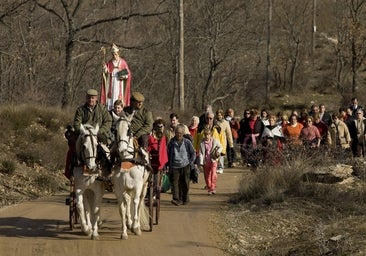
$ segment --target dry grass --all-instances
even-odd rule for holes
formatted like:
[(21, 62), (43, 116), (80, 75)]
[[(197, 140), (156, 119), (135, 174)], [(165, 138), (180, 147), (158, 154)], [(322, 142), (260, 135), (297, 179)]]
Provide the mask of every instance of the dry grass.
[[(223, 248), (231, 255), (360, 255), (365, 255), (366, 247), (365, 239), (366, 227), (364, 223), (366, 219), (365, 207), (366, 187), (364, 182), (365, 164), (358, 159), (349, 158), (348, 154), (332, 153), (323, 151), (313, 152), (298, 151), (284, 154), (284, 160), (280, 166), (261, 164), (259, 168), (243, 176), (238, 193), (229, 200), (234, 204), (228, 205), (224, 212), (226, 226), (221, 226), (226, 230)], [(354, 183), (348, 185), (344, 183), (327, 183), (315, 182), (307, 178), (307, 173), (317, 168), (335, 165), (339, 163), (353, 165), (359, 177), (354, 177)], [(334, 159), (333, 155), (345, 155)]]
[(48, 195), (66, 187), (62, 176), (67, 150), (67, 142), (64, 136), (65, 126), (72, 120), (72, 116), (58, 109), (33, 106), (27, 105), (13, 107), (0, 107), (0, 148), (2, 151), (0, 158), (0, 173), (2, 176), (0, 184), (0, 195), (2, 199), (0, 206), (10, 204), (39, 196)]

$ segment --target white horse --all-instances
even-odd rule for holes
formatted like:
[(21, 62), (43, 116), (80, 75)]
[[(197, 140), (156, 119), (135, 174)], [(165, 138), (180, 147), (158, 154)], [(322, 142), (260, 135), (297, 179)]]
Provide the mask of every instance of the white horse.
[(98, 173), (98, 169), (96, 160), (97, 154), (97, 135), (99, 128), (98, 124), (95, 128), (90, 125), (81, 125), (79, 136), (76, 143), (76, 150), (77, 158), (79, 163), (73, 170), (75, 185), (76, 205), (80, 218), (82, 232), (89, 236), (94, 240), (99, 240), (98, 225), (101, 223), (100, 218), (100, 208), (102, 203), (102, 199), (104, 191), (104, 187), (103, 182), (96, 180)]
[[(121, 239), (125, 240), (128, 238), (127, 229), (131, 229), (132, 232), (137, 235), (141, 235), (141, 229), (145, 230), (149, 229), (148, 224), (149, 214), (144, 201), (147, 189), (147, 182), (150, 174), (146, 167), (135, 159), (135, 152), (133, 138), (130, 128), (130, 123), (132, 116), (128, 117), (124, 116), (119, 119), (116, 125), (116, 145), (117, 163), (113, 168), (112, 180), (114, 187), (114, 191), (118, 202), (120, 215), (121, 216), (122, 230)], [(131, 209), (133, 213), (133, 221), (131, 218)]]

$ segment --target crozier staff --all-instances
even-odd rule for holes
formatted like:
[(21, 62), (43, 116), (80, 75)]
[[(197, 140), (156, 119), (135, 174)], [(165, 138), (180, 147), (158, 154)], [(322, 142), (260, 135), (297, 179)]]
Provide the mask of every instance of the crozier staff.
[(105, 76), (102, 80), (101, 92), (100, 103), (107, 105), (108, 110), (112, 110), (115, 100), (121, 100), (124, 102), (125, 106), (129, 106), (130, 102), (130, 92), (132, 75), (127, 63), (124, 59), (120, 57), (120, 51), (118, 47), (113, 43), (111, 50), (112, 57), (107, 63), (103, 62), (103, 71)]

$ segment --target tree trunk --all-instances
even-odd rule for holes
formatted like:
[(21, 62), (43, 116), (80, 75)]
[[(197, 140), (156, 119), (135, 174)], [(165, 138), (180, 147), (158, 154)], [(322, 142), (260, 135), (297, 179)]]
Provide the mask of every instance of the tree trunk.
[(356, 45), (354, 37), (352, 40), (351, 53), (352, 51), (352, 62), (351, 66), (352, 74), (352, 93), (354, 94), (356, 93), (358, 89), (357, 78), (357, 60)]
[(70, 100), (72, 97), (72, 87), (71, 83), (74, 73), (73, 75), (72, 61), (72, 57), (74, 46), (73, 40), (69, 38), (69, 39), (66, 45), (65, 54), (65, 71), (66, 71), (64, 80), (63, 89), (62, 104), (62, 108), (64, 109), (70, 106), (72, 102)]
[(299, 54), (299, 41), (297, 41), (296, 44), (295, 56), (294, 56), (291, 68), (290, 87), (290, 89), (292, 92), (295, 86), (296, 80), (296, 73), (298, 60)]

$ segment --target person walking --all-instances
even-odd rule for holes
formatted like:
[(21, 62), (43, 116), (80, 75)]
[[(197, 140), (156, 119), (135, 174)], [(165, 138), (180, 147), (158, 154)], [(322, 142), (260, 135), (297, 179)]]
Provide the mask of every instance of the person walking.
[(168, 162), (167, 147), (167, 140), (165, 132), (165, 121), (162, 119), (158, 119), (156, 120), (155, 120), (153, 125), (153, 129), (151, 133), (148, 137), (148, 150), (150, 155), (151, 161), (151, 165), (155, 173), (164, 169), (167, 162)]
[(340, 148), (343, 149), (349, 149), (351, 144), (351, 138), (347, 124), (340, 119), (340, 114), (332, 114), (332, 119), (333, 121), (329, 128), (330, 138), (331, 136), (331, 148), (334, 149)]
[(351, 103), (349, 107), (352, 111), (352, 115), (355, 120), (357, 117), (357, 112), (359, 109), (363, 109), (362, 106), (359, 105), (358, 100), (356, 97), (354, 97), (351, 99)]
[(197, 153), (199, 152), (200, 148), (200, 144), (202, 141), (204, 137), (204, 129), (210, 128), (211, 132), (211, 136), (217, 139), (220, 143), (223, 149), (222, 150), (222, 154), (226, 154), (226, 141), (224, 141), (221, 130), (221, 128), (215, 121), (214, 113), (212, 111), (208, 111), (207, 113), (206, 111), (204, 125), (201, 129), (199, 128), (194, 138), (193, 139), (193, 145)]
[[(233, 143), (233, 139), (229, 122), (224, 118), (224, 110), (220, 109), (216, 111), (216, 121), (217, 125), (219, 125), (221, 129), (222, 139), (227, 152), (228, 147), (229, 148), (233, 150), (234, 146)], [(223, 153), (219, 158), (219, 160), (217, 169), (217, 173), (222, 174), (223, 174), (224, 170), (224, 157), (226, 156)]]
[(324, 104), (320, 104), (319, 107), (319, 112), (320, 120), (325, 123), (328, 127), (331, 125), (332, 121), (331, 115), (330, 113), (326, 111), (326, 108)]
[(270, 125), (269, 124), (269, 114), (267, 110), (266, 109), (262, 109), (260, 113), (259, 119), (263, 122), (264, 126)]
[(216, 139), (212, 137), (211, 128), (205, 128), (203, 132), (204, 137), (200, 145), (199, 157), (200, 165), (203, 168), (206, 185), (208, 191), (208, 195), (216, 194), (217, 180), (217, 171), (218, 161), (220, 157), (222, 149), (220, 142)]
[(182, 204), (186, 205), (189, 201), (189, 193), (190, 175), (190, 171), (194, 163), (196, 157), (196, 153), (190, 140), (184, 137), (184, 133), (185, 129), (184, 125), (178, 124), (175, 130), (175, 136), (169, 141), (167, 150), (168, 152), (168, 160), (169, 172), (171, 176), (172, 180), (172, 198), (171, 203), (177, 206)]
[[(174, 113), (171, 113), (169, 117), (170, 119), (170, 124), (167, 128), (166, 131), (168, 142), (175, 136), (175, 130), (176, 128), (180, 123), (178, 114)], [(184, 126), (184, 136), (192, 141), (193, 137), (192, 139), (190, 132), (188, 128), (185, 124), (181, 124)]]
[(273, 115), (269, 115), (269, 124), (265, 127), (261, 137), (263, 148), (263, 159), (264, 163), (270, 164), (272, 166), (279, 166), (282, 162), (282, 154), (285, 139), (284, 138), (281, 125), (277, 123), (277, 118)]
[(242, 158), (244, 163), (246, 163), (248, 167), (252, 167), (257, 168), (260, 162), (259, 155), (260, 151), (258, 147), (260, 143), (260, 139), (263, 131), (265, 127), (263, 123), (259, 118), (259, 114), (258, 110), (254, 109), (250, 111), (250, 118), (246, 119), (240, 126), (240, 134), (239, 140), (241, 145), (241, 152)]
[(319, 148), (320, 146), (321, 140), (321, 136), (319, 131), (317, 127), (313, 125), (313, 117), (309, 116), (305, 121), (306, 121), (306, 123), (304, 127), (302, 129), (300, 133), (300, 138), (303, 142), (303, 145), (307, 148)]
[(239, 136), (238, 133), (240, 128), (240, 124), (239, 120), (235, 117), (235, 113), (233, 109), (232, 108), (228, 108), (230, 109), (227, 109), (225, 119), (229, 122), (231, 130), (233, 141), (233, 148), (227, 147), (227, 153), (228, 167), (230, 168), (235, 167), (235, 163), (237, 160), (236, 151), (235, 149), (237, 145), (237, 141)]
[(302, 142), (299, 137), (300, 137), (301, 131), (304, 126), (300, 123), (298, 121), (297, 115), (295, 114), (291, 114), (289, 123), (290, 122), (285, 128), (283, 131), (284, 136), (286, 139), (286, 144), (290, 147), (302, 145)]
[(151, 133), (148, 137), (148, 151), (150, 155), (151, 165), (153, 170), (152, 175), (154, 187), (154, 191), (157, 191), (158, 187), (157, 187), (162, 179), (162, 175), (165, 174), (166, 165), (168, 161), (167, 146), (167, 140), (165, 132), (165, 121), (160, 118), (155, 120), (153, 125), (153, 129)]
[(351, 123), (349, 129), (352, 141), (351, 148), (352, 148), (353, 156), (356, 157), (364, 157), (365, 155), (365, 144), (366, 124), (366, 119), (365, 119), (363, 110), (359, 107), (356, 112), (356, 119)]
[(321, 119), (319, 114), (315, 114), (313, 118), (313, 126), (317, 127), (321, 136), (321, 145), (324, 146), (329, 146), (331, 142), (330, 140), (331, 140), (329, 132), (329, 128), (327, 124), (322, 120)]
[(192, 116), (191, 121), (188, 127), (188, 129), (192, 138), (194, 138), (194, 137), (196, 134), (198, 130), (199, 121), (199, 117), (197, 116)]

